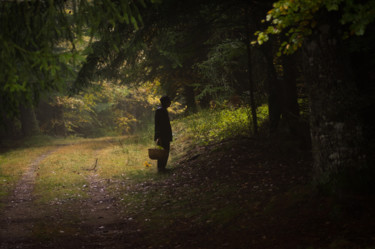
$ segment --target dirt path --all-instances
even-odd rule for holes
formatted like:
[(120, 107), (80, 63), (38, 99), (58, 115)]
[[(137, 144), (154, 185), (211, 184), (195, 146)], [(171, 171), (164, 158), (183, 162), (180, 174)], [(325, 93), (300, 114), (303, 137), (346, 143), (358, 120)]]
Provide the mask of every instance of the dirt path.
[(30, 243), (32, 234), (31, 233), (33, 226), (35, 220), (39, 219), (38, 213), (33, 211), (33, 197), (32, 193), (34, 188), (35, 179), (36, 175), (36, 171), (40, 162), (57, 149), (53, 149), (38, 157), (35, 161), (31, 163), (27, 171), (23, 175), (21, 179), (17, 184), (13, 193), (10, 197), (0, 218), (0, 233), (1, 249), (12, 248), (26, 248)]
[(104, 248), (108, 249), (127, 248), (133, 248), (134, 242), (131, 238), (137, 235), (137, 230), (132, 228), (132, 224), (126, 219), (122, 218), (118, 208), (117, 200), (110, 195), (107, 190), (108, 180), (101, 179), (94, 170), (87, 172), (87, 186), (82, 186), (87, 190), (88, 198), (77, 200), (71, 200), (63, 202), (58, 201), (48, 204), (41, 204), (35, 205), (33, 193), (38, 166), (41, 162), (52, 153), (57, 152), (57, 148), (45, 153), (37, 158), (34, 162), (30, 164), (27, 170), (17, 184), (13, 193), (8, 200), (2, 213), (0, 219), (0, 249), (21, 248), (65, 248)]
[[(299, 153), (274, 143), (268, 143), (246, 138), (239, 140), (230, 140), (214, 145), (194, 148), (177, 162), (175, 168), (169, 173), (158, 178), (142, 178), (142, 182), (104, 179), (91, 166), (91, 171), (84, 167), (79, 173), (86, 177), (86, 183), (75, 187), (86, 192), (85, 197), (56, 199), (50, 202), (38, 202), (40, 196), (32, 196), (38, 165), (52, 153), (63, 153), (63, 151), (49, 151), (35, 160), (16, 186), (14, 192), (8, 199), (6, 207), (0, 215), (0, 249), (41, 249), (45, 248), (66, 249), (92, 248), (96, 249), (157, 248), (198, 248), (281, 249), (302, 248), (361, 249), (374, 248), (375, 214), (375, 196), (349, 194), (338, 197), (320, 193), (310, 187), (311, 158), (309, 154)], [(94, 146), (98, 153), (103, 148)], [(101, 170), (100, 160), (96, 169)], [(126, 203), (122, 202), (120, 198), (126, 199)]]
[(89, 186), (87, 186), (88, 190), (89, 198), (81, 203), (80, 218), (81, 222), (80, 227), (80, 239), (82, 248), (124, 248), (124, 246), (127, 242), (127, 236), (125, 235), (130, 230), (126, 229), (127, 225), (126, 222), (121, 216), (117, 200), (109, 194), (106, 188), (108, 180), (101, 179), (94, 170), (88, 177)]

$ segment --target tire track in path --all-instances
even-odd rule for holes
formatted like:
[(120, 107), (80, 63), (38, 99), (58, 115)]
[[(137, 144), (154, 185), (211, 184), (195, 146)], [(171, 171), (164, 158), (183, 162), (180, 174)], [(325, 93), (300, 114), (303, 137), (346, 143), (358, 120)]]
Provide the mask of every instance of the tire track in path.
[(58, 149), (54, 148), (37, 157), (30, 165), (16, 185), (12, 195), (10, 196), (0, 217), (0, 249), (17, 248), (26, 248), (30, 245), (34, 220), (38, 220), (38, 213), (32, 211), (33, 207), (33, 197), (32, 193), (34, 189), (36, 175), (36, 171), (40, 162), (50, 155), (52, 153)]
[[(5, 201), (5, 205), (0, 214), (0, 249), (11, 249), (15, 248), (30, 249), (52, 248), (57, 249), (102, 248), (109, 249), (140, 248), (139, 241), (139, 232), (135, 223), (122, 218), (122, 213), (117, 198), (107, 189), (113, 182), (109, 179), (104, 179), (97, 173), (95, 168), (85, 173), (81, 172), (87, 180), (87, 184), (83, 186), (88, 197), (76, 200), (58, 201), (47, 204), (35, 204), (37, 197), (33, 194), (38, 169), (41, 162), (53, 153), (64, 153), (55, 151), (60, 150), (60, 146), (46, 152), (35, 159), (29, 166), (16, 185), (13, 192)], [(102, 166), (99, 159), (98, 167)]]
[(88, 184), (87, 191), (89, 198), (82, 203), (81, 216), (81, 223), (80, 227), (81, 233), (80, 239), (84, 245), (80, 248), (124, 248), (127, 243), (129, 233), (128, 226), (121, 216), (118, 206), (118, 202), (107, 190), (108, 180), (102, 179), (96, 172), (92, 172), (87, 176)]
[[(139, 248), (137, 242), (139, 234), (136, 227), (130, 222), (123, 217), (118, 199), (107, 189), (111, 184), (111, 179), (104, 179), (96, 172), (96, 167), (101, 167), (99, 153), (101, 149), (97, 149), (95, 157), (97, 157), (94, 168), (90, 169), (86, 177), (88, 184), (85, 188), (89, 197), (81, 202), (80, 219), (80, 234), (79, 239), (80, 243), (76, 243), (75, 246), (80, 246), (80, 248), (97, 248), (114, 249), (135, 248)], [(69, 246), (74, 249), (74, 241)]]

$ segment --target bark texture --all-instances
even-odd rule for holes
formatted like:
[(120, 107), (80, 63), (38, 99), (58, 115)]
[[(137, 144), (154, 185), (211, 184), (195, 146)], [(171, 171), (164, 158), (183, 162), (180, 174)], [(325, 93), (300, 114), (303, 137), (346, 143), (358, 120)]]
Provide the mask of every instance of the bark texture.
[(347, 60), (344, 47), (339, 43), (334, 34), (332, 26), (324, 25), (319, 28), (319, 33), (306, 43), (304, 53), (303, 68), (305, 80), (308, 84), (310, 111), (311, 111), (310, 120), (312, 147), (312, 151), (314, 159), (314, 167), (316, 174), (316, 180), (320, 182), (328, 182), (336, 175), (346, 170), (355, 169), (361, 167), (362, 153), (361, 151), (363, 138), (362, 131), (362, 126), (359, 121), (357, 108), (359, 99), (359, 95), (356, 84), (351, 74), (350, 68), (345, 63)]

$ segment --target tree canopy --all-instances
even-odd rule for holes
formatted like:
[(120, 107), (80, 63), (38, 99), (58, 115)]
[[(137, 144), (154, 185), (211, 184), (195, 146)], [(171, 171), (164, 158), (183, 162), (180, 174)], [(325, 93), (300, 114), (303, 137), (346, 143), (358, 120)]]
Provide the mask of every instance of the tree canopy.
[(131, 24), (136, 28), (141, 19), (138, 9), (138, 5), (144, 6), (144, 2), (121, 1), (117, 4), (111, 1), (89, 1), (83, 0), (59, 1), (45, 1), (34, 0), (30, 1), (1, 1), (0, 26), (1, 61), (0, 66), (1, 76), (0, 80), (1, 112), (10, 115), (18, 114), (18, 105), (28, 105), (37, 103), (41, 94), (54, 90), (62, 91), (71, 87), (74, 80), (75, 74), (84, 59), (82, 52), (82, 39), (86, 36), (90, 36), (92, 40), (95, 34), (103, 29), (111, 30), (118, 24)]
[[(289, 54), (294, 52), (303, 45), (304, 40), (309, 36), (313, 34), (317, 27), (324, 22), (337, 27), (342, 40), (354, 35), (362, 36), (365, 33), (367, 26), (375, 20), (375, 1), (357, 1), (351, 0), (347, 1), (341, 0), (331, 0), (327, 1), (321, 0), (317, 1), (301, 0), (297, 1), (291, 0), (281, 0), (274, 3), (272, 9), (267, 12), (266, 19), (261, 22), (268, 22), (268, 27), (263, 31), (256, 32), (258, 44), (262, 44), (268, 40), (270, 34), (275, 35), (282, 33), (286, 38), (281, 44), (280, 50), (284, 53)], [(323, 17), (322, 12), (331, 12), (329, 20)], [(338, 24), (342, 25), (339, 28)]]

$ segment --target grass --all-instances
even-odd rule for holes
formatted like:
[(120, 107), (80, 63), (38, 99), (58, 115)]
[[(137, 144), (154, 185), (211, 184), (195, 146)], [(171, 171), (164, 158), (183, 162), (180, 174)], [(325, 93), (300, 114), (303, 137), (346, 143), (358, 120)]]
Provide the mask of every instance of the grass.
[(92, 161), (93, 153), (91, 148), (93, 144), (78, 144), (59, 148), (57, 151), (40, 163), (38, 170), (38, 176), (36, 180), (35, 194), (39, 197), (38, 201), (43, 202), (51, 202), (57, 200), (62, 200), (80, 198), (86, 196), (84, 189), (84, 187), (87, 183), (85, 176), (85, 170), (90, 168), (90, 164)]
[(52, 146), (45, 146), (43, 147), (34, 147), (17, 149), (0, 154), (0, 200), (1, 200), (7, 197), (13, 189), (15, 185), (25, 172), (30, 164), (34, 161), (40, 156), (53, 148)]
[[(97, 161), (97, 169), (100, 176), (106, 179), (119, 179), (132, 177), (141, 180), (154, 176), (157, 162), (148, 160), (147, 148), (153, 146), (153, 130), (149, 129), (137, 136), (88, 139), (71, 137), (67, 138), (55, 138), (41, 135), (23, 140), (3, 142), (2, 147), (6, 149), (0, 155), (0, 198), (7, 195), (31, 163), (39, 156), (56, 146), (70, 145), (66, 148), (59, 148), (59, 152), (51, 155), (41, 163), (38, 173), (37, 190), (40, 195), (52, 195), (46, 199), (51, 199), (53, 194), (47, 194), (52, 188), (59, 197), (64, 194), (71, 196), (77, 186), (85, 183), (84, 178), (85, 168), (92, 167)], [(233, 110), (228, 109), (220, 110), (207, 110), (173, 122), (174, 135), (178, 142), (173, 148), (173, 154), (177, 156), (185, 152), (185, 146), (191, 142), (205, 144), (238, 135), (249, 134), (249, 121), (246, 107)], [(258, 110), (261, 123), (266, 113), (266, 108), (262, 106)], [(150, 169), (145, 168), (146, 163), (151, 165)], [(68, 186), (73, 187), (70, 191)], [(173, 163), (173, 156), (170, 161)], [(16, 147), (19, 149), (11, 149)]]
[(12, 192), (16, 184), (28, 168), (30, 164), (34, 162), (38, 157), (53, 149), (57, 146), (78, 143), (80, 143), (84, 140), (75, 138), (55, 138), (47, 136), (39, 135), (22, 140), (2, 141), (0, 153), (0, 203)]
[(150, 164), (147, 157), (147, 145), (138, 141), (136, 137), (106, 137), (102, 138), (81, 140), (81, 142), (67, 146), (63, 146), (40, 164), (37, 177), (35, 193), (41, 197), (40, 201), (45, 202), (50, 202), (56, 199), (62, 200), (67, 199), (85, 198), (87, 196), (86, 189), (88, 185), (88, 176), (93, 173), (97, 174), (101, 179), (109, 179), (113, 181), (123, 180), (132, 176), (133, 179), (136, 174), (143, 175), (151, 172), (156, 173), (155, 167), (145, 168), (146, 161)]
[[(152, 146), (152, 140), (148, 142), (140, 140), (135, 136), (117, 140), (113, 145), (102, 150), (98, 152), (99, 164), (98, 172), (102, 178), (109, 179), (117, 179), (130, 176), (128, 175), (136, 172), (141, 173), (139, 172), (155, 169), (155, 162), (149, 161), (147, 152), (148, 154), (147, 148)], [(146, 162), (152, 166), (148, 170), (145, 165)]]
[[(235, 109), (207, 109), (179, 120), (172, 125), (177, 136), (181, 140), (192, 140), (196, 143), (201, 144), (208, 144), (229, 138), (239, 136), (247, 136), (252, 133), (252, 120), (250, 116), (250, 112), (248, 107), (242, 107)], [(268, 115), (268, 107), (264, 105), (259, 107), (257, 111), (259, 125), (261, 125), (266, 119)]]
[[(142, 137), (133, 136), (131, 137), (107, 137), (91, 139), (74, 138), (64, 139), (56, 139), (45, 137), (38, 137), (23, 144), (20, 149), (4, 152), (0, 156), (1, 161), (0, 168), (0, 180), (1, 191), (0, 199), (1, 203), (6, 203), (4, 197), (13, 191), (16, 183), (31, 164), (40, 156), (52, 150), (51, 154), (39, 162), (36, 172), (34, 191), (35, 200), (33, 206), (38, 212), (40, 217), (46, 217), (37, 221), (34, 225), (33, 236), (40, 241), (50, 241), (62, 236), (73, 235), (78, 231), (81, 217), (79, 209), (80, 203), (86, 202), (90, 196), (90, 178), (95, 175), (100, 179), (108, 179), (108, 182), (139, 182), (156, 174), (155, 162), (149, 162), (153, 166), (146, 168), (144, 164), (148, 160), (147, 149), (152, 142)], [(119, 189), (114, 185), (106, 189), (114, 194)], [(36, 146), (32, 146), (34, 140)]]
[[(6, 151), (0, 154), (0, 200), (6, 197), (14, 188), (16, 183), (32, 162), (34, 162), (38, 157), (51, 150), (56, 150), (51, 154), (38, 164), (37, 174), (35, 190), (35, 194), (40, 197), (38, 201), (45, 203), (53, 201), (57, 199), (60, 200), (81, 198), (87, 196), (83, 186), (87, 185), (87, 177), (92, 171), (89, 170), (95, 167), (96, 172), (101, 178), (118, 180), (131, 177), (135, 179), (147, 177), (156, 173), (156, 168), (155, 161), (149, 161), (146, 149), (152, 145), (152, 140), (144, 136), (120, 137), (107, 137), (92, 139), (75, 138), (61, 139), (52, 138), (47, 136), (40, 136), (10, 144)], [(151, 167), (147, 168), (144, 166), (146, 161)], [(21, 147), (17, 149), (9, 149), (15, 146)]]
[[(176, 137), (171, 147), (170, 174), (157, 174), (155, 161), (148, 160), (147, 148), (153, 145), (151, 130), (138, 135), (122, 137), (107, 137), (91, 139), (56, 139), (41, 137), (34, 140), (36, 147), (32, 146), (32, 140), (19, 149), (0, 154), (0, 190), (3, 196), (10, 192), (19, 178), (31, 162), (50, 149), (56, 150), (40, 162), (36, 177), (35, 193), (38, 198), (35, 208), (46, 207), (59, 209), (59, 224), (49, 225), (56, 220), (54, 216), (35, 224), (34, 236), (41, 240), (50, 240), (61, 236), (61, 226), (66, 234), (72, 235), (79, 231), (80, 218), (79, 203), (86, 200), (90, 193), (87, 187), (93, 174), (105, 181), (108, 193), (119, 201), (118, 211), (122, 218), (128, 221), (142, 232), (143, 243), (148, 243), (155, 248), (162, 247), (176, 248), (190, 245), (185, 249), (202, 247), (194, 241), (211, 243), (219, 248), (226, 241), (241, 243), (241, 236), (259, 236), (259, 241), (263, 241), (263, 229), (280, 225), (277, 221), (279, 217), (292, 217), (291, 222), (297, 214), (312, 225), (315, 212), (323, 213), (323, 221), (339, 222), (346, 214), (340, 206), (334, 206), (324, 198), (316, 199), (308, 187), (292, 187), (291, 178), (282, 185), (289, 184), (286, 190), (271, 193), (265, 183), (283, 181), (289, 172), (284, 173), (278, 158), (268, 157), (268, 153), (255, 145), (242, 144), (228, 138), (250, 134), (246, 109), (241, 108), (234, 110), (211, 110), (173, 121), (172, 127)], [(328, 248), (343, 248), (353, 242), (342, 240), (334, 234), (328, 243)], [(227, 138), (225, 142), (207, 146), (191, 155), (186, 155), (187, 147), (216, 142)], [(174, 165), (182, 154), (185, 160), (178, 167)], [(316, 243), (301, 243), (301, 249), (310, 245), (321, 247)], [(256, 161), (240, 161), (243, 154)], [(42, 210), (44, 218), (49, 215), (50, 210)], [(266, 108), (258, 110), (266, 116)], [(259, 226), (259, 234), (251, 228)], [(261, 153), (257, 157), (251, 153)], [(365, 248), (349, 246), (346, 248)], [(152, 166), (146, 168), (146, 162)]]
[[(112, 183), (108, 189), (113, 194), (126, 193), (121, 196), (128, 215), (142, 211), (142, 219), (146, 221), (143, 225), (145, 229), (152, 229), (161, 224), (165, 227), (173, 227), (175, 220), (182, 221), (192, 219), (204, 227), (208, 222), (217, 223), (222, 219), (228, 221), (237, 216), (240, 210), (227, 205), (211, 210), (214, 201), (218, 194), (217, 187), (213, 186), (211, 190), (202, 193), (200, 188), (181, 188), (184, 192), (173, 193), (173, 190), (166, 190), (167, 186), (161, 186), (169, 176), (156, 174), (156, 161), (149, 161), (146, 149), (153, 146), (152, 132), (148, 130), (142, 134), (136, 136), (118, 137), (109, 137), (90, 139), (75, 138), (63, 139), (54, 139), (43, 135), (24, 142), (22, 151), (1, 154), (10, 161), (2, 166), (1, 179), (21, 174), (35, 158), (51, 148), (57, 149), (39, 164), (34, 192), (37, 197), (37, 204), (63, 203), (63, 207), (67, 202), (88, 198), (87, 188), (89, 184), (88, 177), (92, 174), (96, 174), (102, 179), (108, 179)], [(207, 143), (235, 135), (248, 134), (249, 126), (246, 109), (242, 108), (234, 110), (224, 110), (208, 111), (172, 123), (176, 142), (171, 144), (173, 149), (169, 165), (173, 167), (173, 159), (185, 152), (185, 147), (192, 139), (194, 143)], [(14, 160), (18, 162), (19, 167), (13, 168), (9, 165), (14, 164)], [(138, 188), (144, 183), (149, 184), (149, 188), (142, 186), (142, 192)], [(196, 201), (209, 204), (195, 206)], [(21, 156), (35, 154), (26, 160)], [(200, 214), (209, 211), (205, 217)], [(146, 164), (152, 166), (146, 168)], [(14, 177), (13, 182), (18, 181)], [(136, 191), (132, 192), (133, 187)]]

